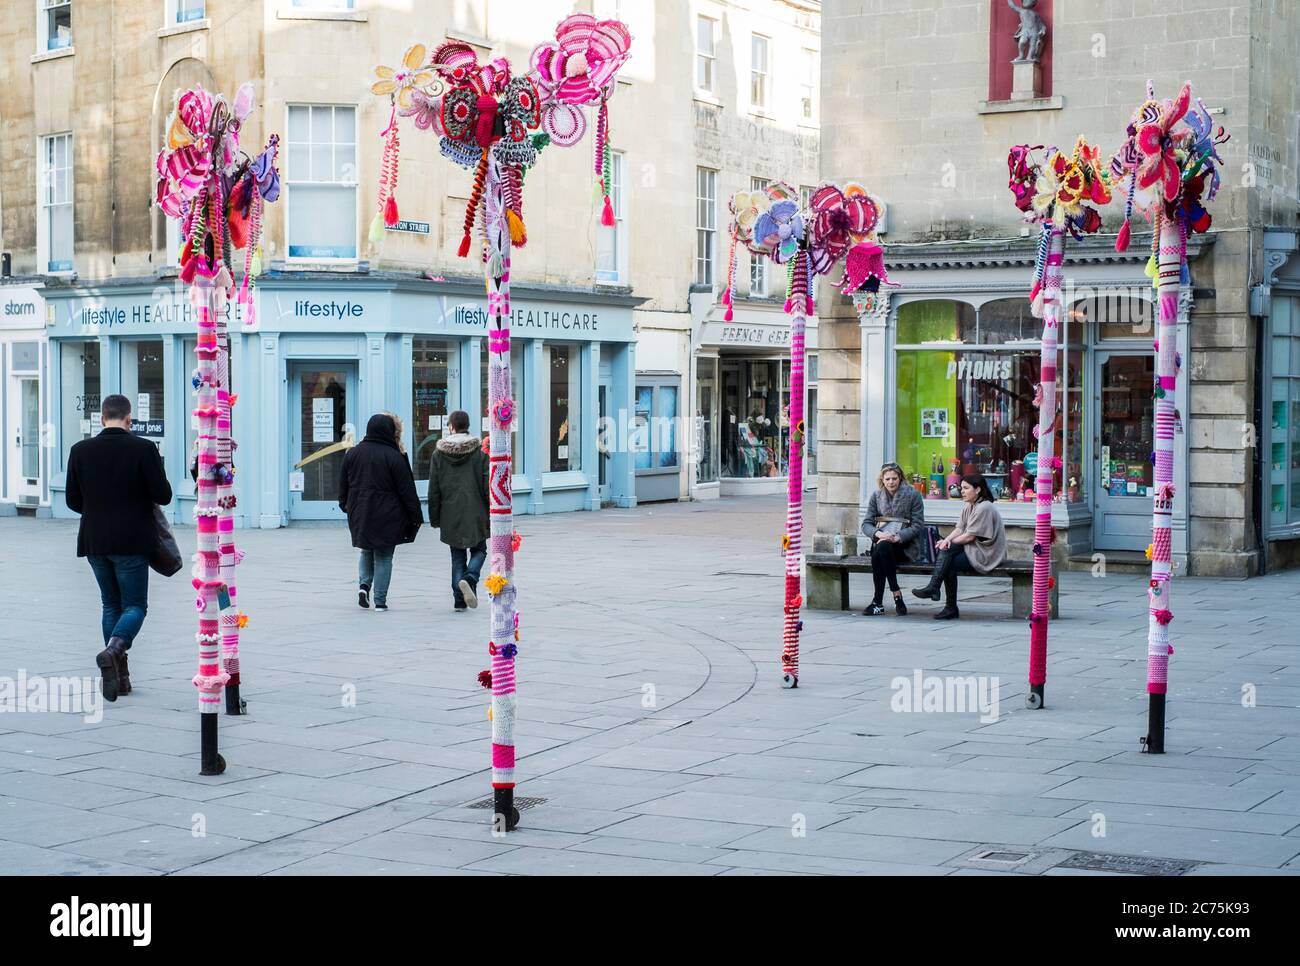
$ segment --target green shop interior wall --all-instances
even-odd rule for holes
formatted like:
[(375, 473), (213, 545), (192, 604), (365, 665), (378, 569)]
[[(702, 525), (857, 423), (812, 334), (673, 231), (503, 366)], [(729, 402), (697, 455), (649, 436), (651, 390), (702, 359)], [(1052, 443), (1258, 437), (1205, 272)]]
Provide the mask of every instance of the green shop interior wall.
[[(951, 468), (947, 461), (956, 456), (957, 380), (948, 378), (948, 364), (956, 357), (953, 351), (910, 351), (896, 353), (896, 459), (908, 474), (917, 473), (928, 476), (935, 453), (945, 462), (945, 473)], [(907, 303), (899, 307), (897, 322), (897, 342), (903, 344), (958, 340), (958, 311), (974, 311), (963, 303), (937, 300)], [(927, 408), (943, 408), (948, 410), (950, 432), (946, 438), (921, 438), (921, 411)]]

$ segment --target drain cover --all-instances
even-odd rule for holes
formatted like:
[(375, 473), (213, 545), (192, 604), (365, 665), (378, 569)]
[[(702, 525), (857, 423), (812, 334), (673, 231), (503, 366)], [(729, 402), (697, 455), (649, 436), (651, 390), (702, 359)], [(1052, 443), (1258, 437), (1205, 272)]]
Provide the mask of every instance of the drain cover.
[(1202, 863), (1194, 861), (1168, 858), (1137, 856), (1104, 853), (1082, 852), (1068, 857), (1056, 867), (1098, 871), (1157, 876), (1180, 876)]
[[(514, 807), (521, 812), (528, 809), (546, 802), (547, 798), (539, 797), (516, 797), (513, 801)], [(489, 797), (469, 803), (463, 807), (474, 809), (492, 809), (495, 805), (493, 797)]]
[(1032, 853), (1007, 851), (990, 851), (973, 857), (974, 859), (982, 861), (1006, 863), (1011, 864), (1020, 862), (1028, 858)]

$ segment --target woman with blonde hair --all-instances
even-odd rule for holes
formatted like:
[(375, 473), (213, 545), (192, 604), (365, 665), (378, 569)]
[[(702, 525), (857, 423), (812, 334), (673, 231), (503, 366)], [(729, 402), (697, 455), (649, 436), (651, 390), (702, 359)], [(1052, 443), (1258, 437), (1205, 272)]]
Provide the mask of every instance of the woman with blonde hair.
[(918, 562), (921, 556), (920, 537), (924, 530), (924, 505), (921, 495), (912, 487), (905, 485), (902, 468), (896, 462), (887, 462), (882, 467), (877, 479), (878, 489), (869, 499), (861, 532), (872, 537), (871, 555), (874, 598), (864, 611), (864, 616), (878, 616), (884, 613), (883, 592), (887, 581), (893, 595), (896, 615), (906, 615), (907, 610), (897, 578), (898, 566), (902, 563)]

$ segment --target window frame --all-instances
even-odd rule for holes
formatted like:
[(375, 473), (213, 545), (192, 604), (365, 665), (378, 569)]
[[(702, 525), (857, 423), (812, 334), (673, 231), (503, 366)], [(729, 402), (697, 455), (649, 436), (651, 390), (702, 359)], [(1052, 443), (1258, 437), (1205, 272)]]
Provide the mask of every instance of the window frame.
[[(772, 67), (772, 45), (770, 37), (756, 32), (751, 32), (750, 83), (750, 107), (752, 112), (765, 113), (770, 110), (771, 90), (770, 82)], [(761, 71), (757, 63), (756, 55), (760, 46), (760, 40), (763, 54)], [(755, 87), (758, 83), (761, 99), (755, 99)]]
[[(703, 14), (697, 14), (696, 19), (695, 52), (695, 86), (698, 91), (716, 94), (717, 42), (717, 19)], [(709, 47), (707, 52), (701, 49), (701, 31), (707, 23)], [(701, 72), (707, 72), (707, 83), (702, 83)]]
[[(754, 299), (767, 298), (771, 295), (768, 289), (769, 275), (767, 258), (750, 251), (749, 256), (749, 297)], [(765, 190), (770, 184), (770, 179), (751, 176), (750, 192), (753, 193)]]
[[(353, 166), (359, 171), (359, 145), (357, 139), (360, 109), (358, 105), (346, 103), (287, 102), (285, 106), (284, 173), (284, 231), (286, 264), (309, 264), (354, 265), (361, 259), (361, 197), (359, 178), (354, 177), (354, 181), (300, 181), (295, 179), (289, 159), (292, 153), (291, 147), (305, 142), (290, 141), (290, 115), (295, 108), (307, 110), (309, 122), (307, 148), (309, 153), (316, 142), (312, 140), (311, 113), (315, 108), (330, 108), (332, 124), (336, 112), (341, 108), (353, 111)], [(291, 215), (293, 204), (293, 189), (297, 187), (344, 187), (352, 189), (354, 230), (353, 243), (354, 254), (350, 256), (305, 256), (292, 254)], [(332, 153), (342, 142), (333, 140), (329, 142)]]
[(182, 4), (192, 3), (196, 0), (166, 0), (166, 7), (164, 28), (181, 27), (196, 24), (207, 17), (207, 0), (199, 0), (201, 6), (196, 16), (191, 16), (181, 19), (181, 10)]
[(818, 103), (817, 105), (819, 51), (812, 48), (801, 47), (801, 66), (804, 76), (800, 82), (801, 93), (799, 115), (800, 122), (806, 122), (811, 125), (816, 125), (818, 118)]
[[(37, 259), (40, 270), (38, 274), (57, 277), (75, 276), (76, 212), (74, 137), (71, 131), (38, 136), (38, 150), (37, 193)], [(70, 245), (67, 261), (69, 268), (51, 270), (52, 218), (52, 209), (65, 206), (70, 209), (72, 223)], [(57, 170), (67, 170), (68, 194), (66, 201), (56, 202), (46, 200), (51, 173)], [(66, 168), (47, 167), (47, 146), (60, 139), (67, 139)]]
[[(697, 165), (696, 202), (696, 238), (694, 284), (711, 288), (716, 288), (716, 262), (718, 222), (718, 170)], [(701, 213), (707, 211), (709, 217), (702, 219), (709, 224), (701, 225)], [(706, 184), (711, 195), (703, 195), (702, 190)]]
[[(74, 38), (72, 28), (72, 0), (37, 0), (37, 31), (38, 53), (45, 53), (53, 51), (70, 50), (74, 48)], [(51, 45), (50, 26), (50, 15), (53, 10), (67, 6), (69, 17), (69, 27), (68, 40), (66, 44)]]
[(291, 0), (291, 7), (297, 9), (309, 9), (343, 11), (350, 11), (355, 9), (355, 0)]
[[(598, 243), (596, 249), (597, 263), (594, 267), (594, 279), (596, 284), (611, 285), (627, 285), (629, 276), (628, 270), (629, 260), (628, 246), (629, 236), (626, 217), (627, 209), (627, 164), (626, 151), (611, 151), (611, 187), (610, 198), (615, 220), (614, 232), (614, 265), (612, 273), (607, 271), (603, 273), (599, 266), (600, 249)], [(596, 229), (597, 233), (610, 232), (610, 228), (598, 223)]]

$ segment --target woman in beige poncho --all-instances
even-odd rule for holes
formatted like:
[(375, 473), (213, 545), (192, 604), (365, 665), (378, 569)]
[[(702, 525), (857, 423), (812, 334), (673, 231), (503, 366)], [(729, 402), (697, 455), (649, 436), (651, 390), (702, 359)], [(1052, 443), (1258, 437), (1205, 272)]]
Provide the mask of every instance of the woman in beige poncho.
[(1006, 538), (1003, 522), (997, 510), (988, 483), (981, 474), (970, 474), (962, 478), (960, 489), (964, 504), (956, 529), (935, 545), (940, 553), (928, 586), (912, 590), (914, 596), (939, 601), (941, 585), (945, 595), (945, 607), (934, 617), (943, 621), (960, 617), (957, 605), (957, 574), (961, 572), (987, 573), (1000, 565), (1006, 557)]

